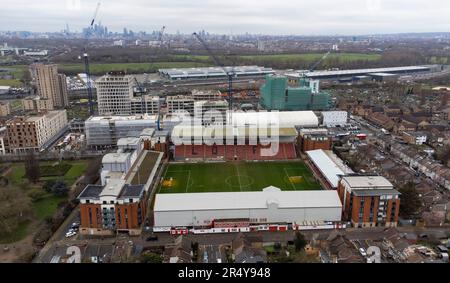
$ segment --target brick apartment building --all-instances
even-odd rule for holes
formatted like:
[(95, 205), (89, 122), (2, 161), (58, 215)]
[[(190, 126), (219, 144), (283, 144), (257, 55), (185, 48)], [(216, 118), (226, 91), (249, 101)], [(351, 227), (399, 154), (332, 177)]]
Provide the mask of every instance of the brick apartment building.
[(68, 124), (66, 110), (60, 110), (56, 111), (51, 111), (46, 113), (33, 116), (17, 117), (7, 121), (6, 123), (9, 151), (14, 153), (25, 152), (30, 150), (37, 151), (43, 148), (61, 133)]
[(299, 136), (298, 143), (300, 147), (302, 152), (306, 152), (308, 151), (321, 149), (324, 150), (330, 150), (332, 146), (332, 141), (328, 133), (328, 129), (302, 129)]
[(400, 194), (387, 179), (381, 176), (371, 176), (349, 175), (341, 178), (337, 190), (343, 206), (343, 221), (350, 221), (354, 227), (397, 227), (400, 202), (399, 198)]
[(131, 235), (140, 233), (140, 228), (146, 216), (147, 211), (146, 206), (146, 194), (144, 189), (144, 185), (134, 185), (126, 184), (124, 180), (117, 179), (109, 181), (105, 186), (88, 185), (79, 196), (80, 204), (81, 226), (81, 233), (85, 234), (106, 235), (111, 234), (115, 231), (120, 232), (129, 232)]

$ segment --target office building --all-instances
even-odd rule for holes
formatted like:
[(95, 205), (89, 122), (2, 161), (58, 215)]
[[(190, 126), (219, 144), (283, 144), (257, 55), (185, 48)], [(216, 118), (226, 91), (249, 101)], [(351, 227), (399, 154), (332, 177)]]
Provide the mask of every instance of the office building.
[(111, 72), (96, 80), (95, 84), (97, 91), (98, 109), (99, 115), (131, 115), (132, 113), (131, 101), (133, 98), (133, 89), (135, 85), (133, 76), (126, 75), (122, 72)]
[(175, 96), (168, 96), (166, 99), (167, 106), (168, 110), (169, 111), (167, 112), (172, 114), (181, 111), (186, 111), (190, 113), (191, 115), (193, 114), (194, 106), (194, 99), (192, 96), (182, 95), (177, 95)]

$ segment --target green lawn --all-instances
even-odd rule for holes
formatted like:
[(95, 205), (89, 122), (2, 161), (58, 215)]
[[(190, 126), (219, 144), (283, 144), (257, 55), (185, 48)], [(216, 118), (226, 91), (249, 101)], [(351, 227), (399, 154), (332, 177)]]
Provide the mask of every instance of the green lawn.
[[(69, 170), (62, 177), (69, 187), (83, 174), (86, 169), (88, 165), (88, 161), (75, 161), (73, 162), (68, 162), (71, 166)], [(20, 163), (21, 164), (14, 164), (12, 167), (11, 173), (7, 176), (13, 185), (19, 185), (29, 182), (24, 178), (25, 174), (25, 168), (24, 164)], [(41, 177), (41, 181), (45, 181), (53, 179), (57, 179), (62, 178), (58, 176), (52, 176), (50, 177)], [(40, 166), (50, 166), (55, 162), (40, 162)]]
[(167, 168), (159, 188), (160, 193), (224, 192), (243, 191), (259, 191), (268, 186), (274, 186), (284, 190), (316, 190), (321, 189), (320, 185), (316, 182), (312, 174), (303, 162), (271, 162), (249, 163), (223, 163), (175, 164), (170, 164)]
[[(313, 53), (309, 53), (307, 54), (286, 54), (264, 55), (256, 55), (240, 56), (241, 58), (246, 59), (265, 61), (266, 60), (283, 60), (287, 61), (298, 60), (317, 61), (325, 54)], [(338, 59), (341, 61), (353, 61), (364, 60), (375, 61), (380, 59), (382, 55), (376, 54), (371, 54), (349, 53), (339, 53), (337, 54), (330, 54), (327, 59)]]
[(22, 86), (22, 84), (20, 80), (12, 79), (0, 79), (0, 85), (3, 86), (20, 87)]
[(47, 217), (50, 217), (54, 215), (58, 206), (59, 203), (67, 199), (67, 197), (57, 197), (53, 195), (49, 194), (48, 196), (38, 201), (33, 203), (33, 206), (36, 216), (39, 220), (43, 220)]
[[(128, 73), (134, 73), (155, 72), (159, 69), (164, 68), (186, 68), (207, 66), (211, 64), (206, 63), (188, 62), (157, 62), (152, 64), (150, 63), (120, 63), (90, 64), (90, 70), (91, 74), (96, 75), (102, 75), (110, 71), (125, 71)], [(82, 73), (84, 72), (84, 64), (62, 64), (57, 68), (60, 72), (69, 74)]]
[[(241, 59), (264, 61), (267, 60), (290, 60), (288, 61), (297, 60), (317, 61), (325, 54), (319, 53), (307, 53), (305, 54), (271, 54), (265, 55), (263, 54), (236, 56)], [(336, 58), (342, 61), (348, 61), (367, 60), (372, 61), (379, 60), (382, 56), (379, 54), (373, 54), (351, 53), (339, 53), (337, 54), (330, 54), (327, 58)], [(210, 56), (202, 55), (174, 55), (171, 57), (183, 60), (188, 60), (209, 61), (211, 60)]]

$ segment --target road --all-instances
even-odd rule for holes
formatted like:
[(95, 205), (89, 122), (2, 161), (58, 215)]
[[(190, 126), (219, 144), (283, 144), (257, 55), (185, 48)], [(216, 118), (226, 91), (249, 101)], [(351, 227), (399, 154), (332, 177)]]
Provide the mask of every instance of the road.
[[(93, 251), (116, 250), (117, 246), (132, 245), (147, 248), (164, 246), (168, 244), (172, 244), (176, 237), (166, 233), (155, 233), (158, 237), (158, 241), (144, 241), (149, 233), (145, 233), (140, 237), (132, 237), (125, 235), (119, 235), (109, 238), (96, 238), (90, 239), (79, 236), (67, 239), (63, 236), (61, 239), (61, 234), (55, 235), (41, 251), (33, 262), (49, 262), (54, 255), (65, 255), (68, 246), (75, 246), (84, 247), (84, 252), (95, 255)], [(208, 262), (216, 262), (220, 257), (224, 263), (225, 255), (218, 249), (222, 245), (229, 245), (238, 234), (233, 233), (228, 234), (219, 234), (197, 235), (189, 234), (185, 236), (187, 240), (198, 243), (200, 250), (199, 255), (203, 261), (204, 251), (207, 253)], [(357, 244), (366, 249), (371, 241), (383, 240), (385, 228), (376, 227), (374, 228), (350, 228), (339, 230), (342, 233), (351, 241), (358, 241)], [(450, 228), (440, 227), (432, 228), (410, 227), (398, 227), (397, 229), (400, 234), (405, 233), (410, 233), (415, 234), (419, 237), (425, 233), (429, 237), (435, 236), (441, 238), (444, 236), (450, 237)], [(248, 233), (249, 236), (259, 236), (264, 243), (285, 243), (294, 239), (295, 231), (279, 232), (270, 232), (266, 231)], [(312, 231), (302, 231), (306, 239), (310, 241), (313, 237), (317, 240), (326, 240), (334, 230), (316, 230)], [(69, 224), (74, 218), (63, 225), (67, 229)], [(66, 233), (64, 229), (59, 233)]]

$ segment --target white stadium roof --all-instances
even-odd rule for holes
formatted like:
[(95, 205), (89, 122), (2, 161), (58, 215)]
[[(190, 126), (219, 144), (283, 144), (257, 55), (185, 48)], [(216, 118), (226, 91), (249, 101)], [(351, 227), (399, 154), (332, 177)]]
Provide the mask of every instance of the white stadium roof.
[(282, 191), (278, 188), (274, 187), (269, 187), (257, 192), (235, 192), (213, 193), (193, 193), (171, 194), (157, 194), (155, 200), (154, 212), (174, 211), (211, 210), (228, 210), (251, 209), (266, 209), (269, 204), (277, 204), (279, 208), (321, 208), (328, 207), (339, 208), (343, 207), (336, 191), (328, 191), (324, 190), (318, 191)]
[(314, 150), (305, 152), (309, 158), (319, 170), (321, 173), (327, 180), (329, 184), (336, 188), (340, 179), (340, 176), (343, 176), (347, 174), (322, 150)]
[[(319, 124), (318, 118), (313, 111), (286, 111), (278, 112), (274, 111), (270, 112), (262, 111), (257, 112), (235, 112), (231, 114), (232, 122), (233, 126), (257, 125), (257, 124), (261, 125), (261, 123), (267, 123), (270, 125), (278, 125), (281, 127), (293, 127), (297, 126), (302, 127), (317, 127)], [(230, 113), (228, 113), (228, 117), (227, 121), (230, 121), (229, 117)]]

